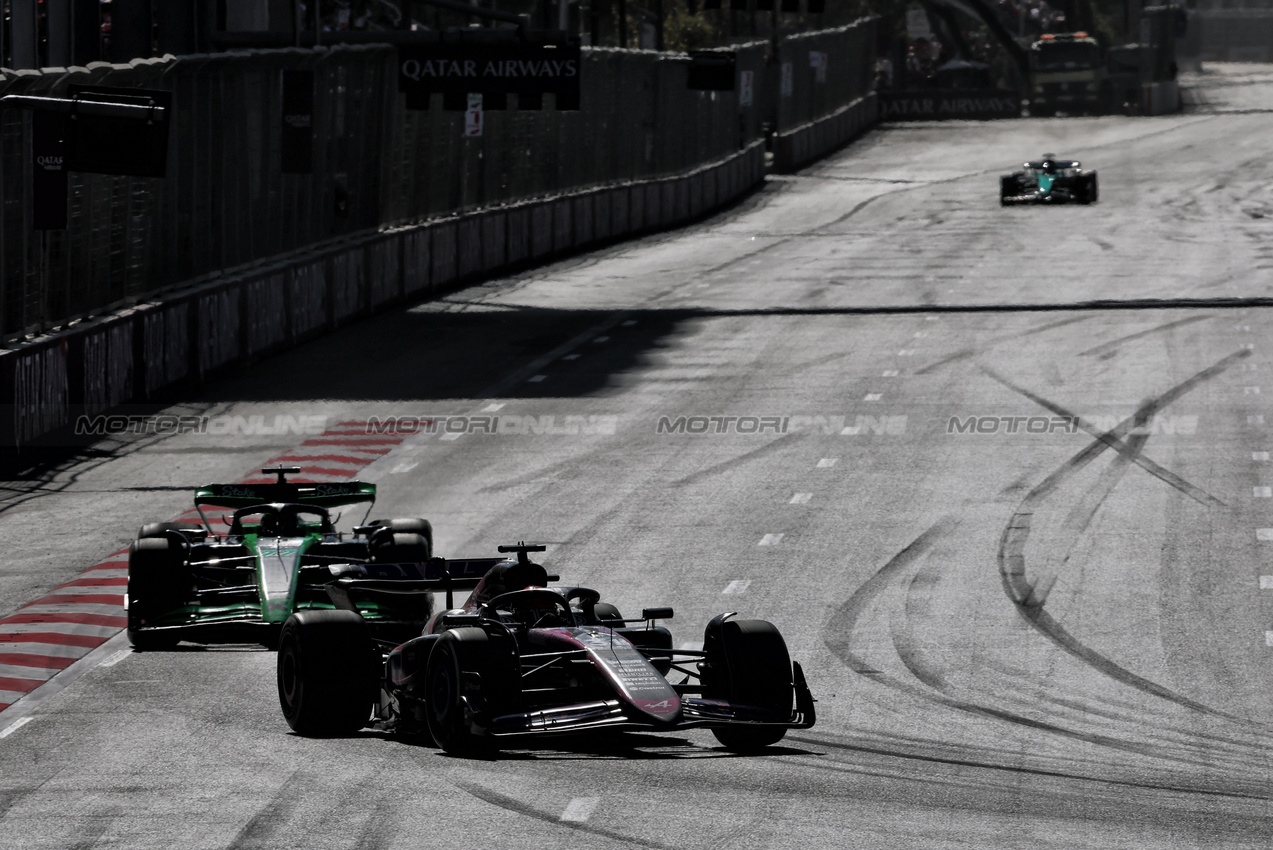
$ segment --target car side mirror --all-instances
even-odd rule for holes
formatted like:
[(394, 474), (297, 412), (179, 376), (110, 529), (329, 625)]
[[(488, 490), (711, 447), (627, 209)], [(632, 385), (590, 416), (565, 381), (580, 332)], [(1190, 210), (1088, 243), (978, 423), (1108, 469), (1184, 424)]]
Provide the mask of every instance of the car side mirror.
[(672, 619), (674, 615), (673, 607), (660, 607), (658, 608), (647, 608), (643, 609), (642, 616), (643, 620), (668, 619)]

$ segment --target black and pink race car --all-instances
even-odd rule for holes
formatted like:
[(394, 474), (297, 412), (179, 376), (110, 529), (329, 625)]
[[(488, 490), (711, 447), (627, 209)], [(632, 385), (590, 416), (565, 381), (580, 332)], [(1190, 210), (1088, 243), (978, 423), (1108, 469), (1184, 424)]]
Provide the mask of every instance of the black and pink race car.
[[(494, 749), (505, 739), (609, 729), (664, 731), (707, 728), (728, 748), (745, 752), (773, 745), (792, 728), (809, 728), (815, 724), (814, 702), (799, 664), (791, 661), (783, 638), (772, 624), (724, 613), (707, 623), (702, 650), (674, 649), (670, 630), (654, 623), (674, 616), (671, 608), (646, 608), (639, 619), (625, 619), (592, 588), (547, 586), (558, 579), (527, 556), (545, 547), (520, 544), (498, 548), (516, 558), (465, 560), (430, 559), (414, 582), (397, 578), (381, 587), (372, 577), (349, 574), (329, 587), (338, 610), (297, 611), (284, 624), (279, 645), (277, 679), (282, 712), (293, 730), (307, 736), (343, 735), (371, 727), (417, 738), (429, 737), (448, 753), (470, 753)], [(447, 593), (447, 609), (432, 616), (422, 635), (397, 646), (376, 642), (358, 609), (356, 594)], [(455, 609), (451, 595), (457, 589), (473, 589), (465, 605)]]

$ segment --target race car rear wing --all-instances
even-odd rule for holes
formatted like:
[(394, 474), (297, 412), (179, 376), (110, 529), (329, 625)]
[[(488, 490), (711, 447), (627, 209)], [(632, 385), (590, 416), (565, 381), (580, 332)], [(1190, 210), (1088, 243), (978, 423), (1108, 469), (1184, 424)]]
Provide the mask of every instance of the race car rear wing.
[(269, 503), (297, 503), (329, 508), (362, 503), (375, 503), (376, 485), (359, 481), (311, 483), (288, 482), (286, 474), (300, 474), (301, 468), (280, 466), (261, 469), (262, 473), (277, 475), (277, 481), (268, 483), (210, 484), (196, 489), (195, 506), (214, 505), (232, 508), (240, 508)]
[[(453, 592), (457, 590), (473, 590), (493, 566), (506, 562), (506, 558), (449, 559), (436, 557), (420, 563), (382, 564), (350, 564), (334, 565), (329, 568), (337, 579), (326, 586), (327, 594), (338, 609), (357, 610), (354, 600), (380, 596), (407, 595), (441, 591), (447, 593), (447, 608), (454, 608)], [(548, 575), (548, 581), (559, 581), (558, 575)]]

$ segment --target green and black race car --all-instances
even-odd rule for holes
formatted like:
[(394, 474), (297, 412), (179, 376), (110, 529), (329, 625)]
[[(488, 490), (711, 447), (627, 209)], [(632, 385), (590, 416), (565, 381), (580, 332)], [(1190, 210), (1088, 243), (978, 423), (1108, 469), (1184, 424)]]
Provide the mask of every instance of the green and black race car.
[(1052, 204), (1073, 203), (1088, 205), (1098, 201), (1098, 172), (1082, 169), (1080, 161), (1058, 159), (1055, 154), (1047, 153), (1039, 160), (1024, 163), (1022, 170), (1000, 177), (1000, 201), (1003, 206), (1022, 204)]
[[(279, 466), (261, 471), (278, 476), (276, 482), (251, 484), (213, 484), (197, 489), (194, 501), (203, 525), (164, 522), (145, 524), (130, 547), (127, 594), (128, 634), (134, 647), (141, 650), (168, 648), (183, 640), (202, 643), (251, 642), (274, 646), (284, 622), (296, 610), (337, 608), (329, 590), (340, 577), (357, 577), (360, 590), (357, 600), (340, 599), (340, 608), (353, 605), (383, 640), (398, 641), (417, 636), (433, 611), (431, 594), (399, 592), (422, 578), (432, 550), (432, 529), (427, 519), (366, 520), (375, 502), (376, 485), (357, 481), (307, 484), (287, 481), (286, 475), (300, 473), (299, 468)], [(365, 505), (366, 510), (351, 532), (337, 532), (333, 510)], [(234, 512), (219, 518), (228, 526), (218, 534), (204, 510), (212, 505)]]

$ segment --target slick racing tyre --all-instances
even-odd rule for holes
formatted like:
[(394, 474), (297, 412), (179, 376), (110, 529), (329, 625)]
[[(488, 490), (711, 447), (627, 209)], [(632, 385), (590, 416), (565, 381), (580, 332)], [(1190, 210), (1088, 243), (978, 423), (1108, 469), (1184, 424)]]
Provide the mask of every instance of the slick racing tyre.
[(153, 522), (142, 525), (137, 534), (137, 539), (154, 538), (164, 538), (168, 532), (196, 532), (202, 530), (197, 526), (172, 522)]
[(381, 519), (373, 520), (371, 525), (376, 526), (388, 527), (395, 533), (405, 533), (420, 534), (425, 540), (431, 556), (433, 548), (433, 532), (431, 524), (428, 520), (421, 518), (395, 518), (387, 520)]
[(368, 724), (377, 695), (379, 661), (367, 625), (356, 612), (341, 610), (313, 610), (295, 613), (285, 622), (280, 636), (277, 660), (277, 681), (280, 704), (286, 721), (293, 730), (304, 736), (319, 737), (353, 734)]
[(614, 628), (620, 628), (624, 625), (622, 616), (618, 608), (611, 603), (597, 602), (594, 607), (594, 613), (597, 620), (598, 624)]
[(1097, 172), (1093, 172), (1086, 176), (1084, 182), (1084, 189), (1081, 203), (1086, 204), (1096, 203), (1099, 196)]
[[(793, 669), (785, 642), (776, 628), (768, 622), (756, 620), (732, 620), (717, 617), (707, 626), (704, 647), (707, 656), (701, 673), (705, 699), (720, 699), (736, 705), (758, 708), (775, 721), (785, 721), (791, 717), (794, 698)], [(787, 728), (780, 726), (754, 726), (739, 725), (712, 729), (713, 734), (727, 748), (737, 751), (751, 751), (774, 744), (784, 737)]]
[(372, 545), (373, 560), (378, 563), (423, 563), (430, 558), (430, 546), (426, 538), (418, 533), (402, 533), (394, 532), (384, 536), (378, 536)]
[(1017, 188), (1017, 182), (1013, 176), (1007, 175), (1000, 177), (1000, 202), (1002, 206), (1006, 206), (1011, 203), (1010, 199), (1016, 194)]
[(502, 640), (493, 639), (480, 627), (462, 627), (445, 631), (433, 646), (426, 668), (425, 711), (428, 730), (437, 745), (446, 752), (457, 755), (478, 754), (496, 748), (495, 740), (484, 734), (483, 724), (514, 706), (521, 685), (517, 659)]
[(127, 629), (129, 638), (134, 648), (140, 651), (169, 648), (176, 644), (179, 639), (173, 632), (153, 631), (145, 629), (158, 618), (186, 604), (191, 589), (192, 581), (181, 547), (167, 537), (151, 537), (135, 540), (129, 550), (127, 596)]

